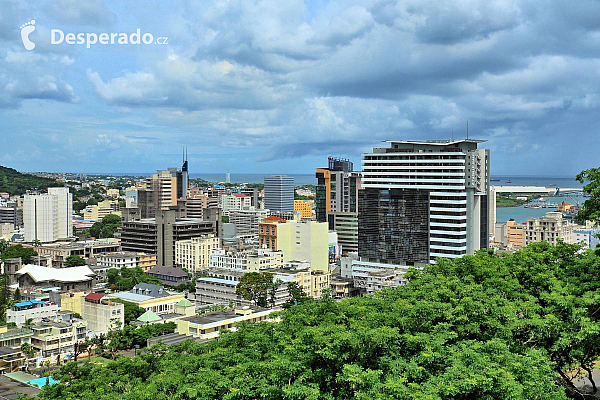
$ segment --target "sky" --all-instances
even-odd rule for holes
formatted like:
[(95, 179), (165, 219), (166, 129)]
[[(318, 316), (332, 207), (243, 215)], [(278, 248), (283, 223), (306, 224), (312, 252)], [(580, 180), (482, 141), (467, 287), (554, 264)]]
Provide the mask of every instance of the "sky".
[[(191, 173), (313, 173), (316, 167), (326, 166), (328, 155), (349, 158), (360, 168), (361, 154), (381, 145), (383, 140), (465, 139), (468, 120), (470, 137), (488, 141), (483, 145), (491, 151), (491, 175), (571, 176), (584, 169), (598, 166), (600, 89), (600, 1), (424, 0), (321, 0), (299, 1), (224, 0), (122, 1), (94, 0), (0, 0), (0, 164), (23, 171), (73, 172), (150, 172), (181, 164), (182, 146), (187, 146)], [(83, 44), (51, 43), (52, 29), (68, 33), (151, 33), (154, 39), (167, 37), (167, 44)], [(35, 48), (29, 51), (23, 45), (21, 26), (29, 22), (36, 29), (28, 35)]]

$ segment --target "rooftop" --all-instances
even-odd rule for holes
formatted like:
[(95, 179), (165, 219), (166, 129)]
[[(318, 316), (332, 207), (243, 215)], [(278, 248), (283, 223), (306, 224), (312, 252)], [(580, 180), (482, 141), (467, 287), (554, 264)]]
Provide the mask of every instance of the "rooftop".
[(66, 268), (55, 268), (39, 266), (39, 265), (28, 264), (15, 273), (20, 276), (27, 274), (36, 282), (58, 281), (59, 282), (78, 282), (91, 280), (95, 274), (88, 266), (82, 266)]

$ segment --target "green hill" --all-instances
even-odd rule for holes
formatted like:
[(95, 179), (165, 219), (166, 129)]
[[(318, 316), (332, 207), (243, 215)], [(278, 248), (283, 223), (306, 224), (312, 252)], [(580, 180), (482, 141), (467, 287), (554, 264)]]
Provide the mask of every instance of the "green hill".
[(29, 174), (20, 173), (14, 169), (0, 166), (0, 192), (7, 192), (11, 195), (22, 195), (28, 190), (43, 190), (49, 187), (63, 186), (63, 183), (58, 182), (55, 180), (48, 178), (39, 177)]

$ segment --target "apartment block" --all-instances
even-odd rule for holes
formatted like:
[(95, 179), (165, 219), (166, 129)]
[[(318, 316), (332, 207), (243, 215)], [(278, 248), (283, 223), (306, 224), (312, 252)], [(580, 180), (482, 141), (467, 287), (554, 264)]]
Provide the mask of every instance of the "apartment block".
[(175, 264), (180, 267), (184, 268), (194, 274), (197, 274), (204, 270), (209, 268), (209, 258), (212, 251), (220, 247), (220, 239), (213, 234), (208, 234), (186, 240), (180, 240), (175, 243)]

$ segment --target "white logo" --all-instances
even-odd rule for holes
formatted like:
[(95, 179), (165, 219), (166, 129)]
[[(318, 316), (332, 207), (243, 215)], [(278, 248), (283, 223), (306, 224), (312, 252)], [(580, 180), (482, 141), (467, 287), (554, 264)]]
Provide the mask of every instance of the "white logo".
[(35, 20), (30, 20), (32, 21), (28, 22), (20, 27), (21, 31), (21, 35), (24, 46), (27, 50), (33, 50), (35, 47), (35, 43), (32, 42), (29, 38), (29, 34), (35, 31)]

